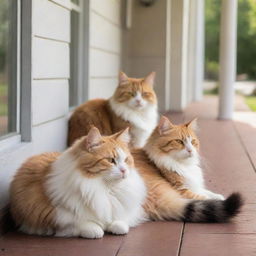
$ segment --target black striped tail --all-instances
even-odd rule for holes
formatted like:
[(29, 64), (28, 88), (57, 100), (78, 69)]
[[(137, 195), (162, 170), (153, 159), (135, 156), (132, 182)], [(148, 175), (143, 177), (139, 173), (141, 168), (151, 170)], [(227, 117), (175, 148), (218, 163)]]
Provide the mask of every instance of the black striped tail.
[(243, 199), (239, 193), (233, 193), (225, 200), (217, 200), (213, 199), (207, 200), (196, 200), (191, 202), (186, 206), (184, 214), (183, 220), (187, 222), (205, 222), (209, 223), (216, 222), (228, 222), (232, 218), (238, 214), (243, 204)]

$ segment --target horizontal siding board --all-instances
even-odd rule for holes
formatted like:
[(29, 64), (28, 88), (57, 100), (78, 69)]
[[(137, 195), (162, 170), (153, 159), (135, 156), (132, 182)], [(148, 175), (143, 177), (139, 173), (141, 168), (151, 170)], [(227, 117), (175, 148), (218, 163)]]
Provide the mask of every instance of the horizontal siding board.
[(33, 77), (34, 79), (53, 78), (69, 78), (69, 45), (66, 43), (58, 42), (50, 40), (38, 38), (33, 38), (33, 58), (32, 56)]
[(32, 133), (34, 144), (34, 150), (38, 152), (58, 151), (62, 151), (66, 148), (67, 130), (67, 117), (62, 117), (64, 118), (57, 119), (53, 121), (37, 126), (33, 128), (33, 135)]
[(33, 81), (32, 94), (32, 109), (33, 125), (37, 125), (44, 122), (58, 118), (67, 114), (69, 110), (68, 95), (68, 80), (37, 80)]
[(112, 96), (117, 86), (118, 80), (117, 78), (113, 78), (111, 79), (90, 79), (90, 86), (89, 97), (90, 99), (97, 98), (108, 98)]
[(91, 0), (91, 6), (92, 10), (96, 12), (118, 26), (120, 26), (121, 22), (120, 20), (121, 20), (120, 16), (121, 4), (120, 0), (107, 0), (101, 1), (103, 0)]
[(70, 42), (70, 11), (54, 3), (47, 0), (37, 0), (34, 1), (33, 24), (33, 31), (34, 35), (63, 41)]
[(90, 77), (116, 77), (118, 73), (120, 66), (120, 56), (115, 54), (110, 53), (91, 48), (90, 51)]
[(121, 29), (106, 21), (100, 16), (94, 13), (91, 13), (91, 17), (90, 36), (90, 46), (96, 47), (99, 48), (118, 53), (120, 53), (120, 51)]

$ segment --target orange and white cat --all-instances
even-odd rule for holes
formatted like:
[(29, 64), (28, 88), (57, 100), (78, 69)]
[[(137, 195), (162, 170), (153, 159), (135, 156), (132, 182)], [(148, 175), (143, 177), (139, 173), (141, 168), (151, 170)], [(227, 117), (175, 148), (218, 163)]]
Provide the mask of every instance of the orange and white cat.
[(10, 198), (11, 212), (14, 219), (21, 231), (31, 234), (65, 236), (79, 236), (89, 238), (99, 238), (103, 236), (105, 230), (114, 234), (126, 234), (131, 226), (135, 226), (145, 220), (146, 216), (142, 206), (146, 195), (146, 186), (134, 167), (133, 159), (128, 149), (129, 137), (128, 130), (106, 137), (101, 136), (98, 129), (94, 127), (90, 130), (88, 135), (76, 141), (71, 148), (62, 153), (47, 153), (30, 158), (20, 168), (12, 181), (10, 189)]
[(148, 218), (152, 220), (180, 220), (188, 222), (226, 222), (230, 220), (239, 213), (243, 202), (241, 195), (238, 193), (233, 193), (224, 200), (216, 199), (208, 199), (204, 198), (204, 200), (192, 199), (186, 197), (162, 175), (159, 169), (147, 155), (143, 149), (133, 149), (132, 153), (134, 160), (135, 166), (145, 183), (147, 188), (147, 197), (143, 207), (144, 208)]
[(25, 162), (18, 171), (11, 184), (10, 191), (10, 208), (13, 219), (21, 231), (31, 234), (63, 236), (79, 236), (87, 238), (101, 238), (106, 230), (114, 234), (126, 234), (131, 227), (148, 220), (178, 220), (194, 222), (224, 222), (229, 220), (237, 214), (242, 204), (241, 196), (234, 193), (225, 200), (192, 200), (182, 197), (178, 191), (157, 171), (157, 167), (152, 163), (143, 150), (138, 150), (134, 153), (136, 169), (134, 165), (134, 159), (129, 150), (128, 144), (130, 138), (127, 130), (118, 133), (110, 136), (101, 136), (98, 129), (93, 126), (87, 135), (78, 140), (67, 150), (63, 153), (47, 153), (32, 157)]
[(69, 121), (68, 140), (68, 145), (70, 145), (77, 139), (87, 134), (91, 126), (93, 125), (98, 128), (103, 135), (110, 135), (123, 129), (130, 126), (131, 142), (132, 147), (143, 147), (146, 141), (156, 126), (158, 121), (157, 100), (153, 87), (155, 78), (155, 72), (153, 72), (144, 78), (139, 79), (127, 77), (123, 72), (120, 72), (119, 77), (119, 84), (113, 96), (109, 100), (101, 99), (93, 99), (76, 108)]
[(166, 117), (162, 116), (157, 127), (152, 134), (144, 148), (144, 149), (148, 156), (158, 168), (161, 173), (170, 183), (174, 188), (186, 198), (195, 199), (213, 199), (224, 200), (223, 196), (210, 191), (205, 188), (202, 170), (200, 166), (199, 145), (199, 141), (195, 133), (196, 127), (196, 119), (193, 120), (185, 124), (177, 125), (172, 124)]

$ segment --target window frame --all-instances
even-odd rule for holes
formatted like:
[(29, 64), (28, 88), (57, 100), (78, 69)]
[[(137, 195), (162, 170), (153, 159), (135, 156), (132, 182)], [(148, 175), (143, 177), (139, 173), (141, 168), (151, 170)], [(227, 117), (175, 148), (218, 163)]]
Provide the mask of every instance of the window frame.
[(16, 92), (16, 132), (11, 132), (4, 135), (0, 137), (0, 151), (5, 150), (5, 149), (21, 143), (22, 142), (30, 142), (32, 137), (31, 104), (31, 90), (32, 74), (31, 75), (32, 54), (32, 0), (19, 0), (16, 5), (17, 9), (16, 21), (17, 27), (16, 25), (17, 30), (15, 32), (17, 37), (15, 50), (16, 60), (15, 66), (16, 66), (15, 88)]
[[(20, 122), (19, 115), (19, 110), (20, 88), (19, 78), (20, 72), (19, 73), (20, 64), (20, 57), (19, 53), (20, 39), (20, 1), (16, 1), (13, 5), (11, 9), (11, 16), (13, 19), (9, 24), (11, 27), (11, 32), (15, 34), (12, 36), (12, 40), (10, 40), (8, 50), (8, 57), (11, 61), (7, 64), (11, 64), (8, 69), (14, 70), (15, 72), (8, 73), (8, 109), (7, 113), (8, 121), (8, 128), (12, 125), (14, 129), (11, 128), (11, 131), (8, 129), (6, 134), (0, 135), (0, 142), (14, 136), (18, 136), (20, 131), (19, 122)], [(15, 105), (9, 104), (15, 97)]]
[[(77, 99), (76, 105), (72, 106), (68, 106), (71, 112), (79, 105), (88, 99), (89, 81), (89, 20), (90, 4), (90, 0), (80, 0), (79, 6), (70, 0), (70, 12), (75, 11), (79, 13), (79, 21), (78, 34), (79, 32), (78, 41), (78, 58), (77, 63), (78, 75), (77, 79), (78, 83), (76, 90), (76, 101)], [(69, 28), (72, 29), (72, 26)]]

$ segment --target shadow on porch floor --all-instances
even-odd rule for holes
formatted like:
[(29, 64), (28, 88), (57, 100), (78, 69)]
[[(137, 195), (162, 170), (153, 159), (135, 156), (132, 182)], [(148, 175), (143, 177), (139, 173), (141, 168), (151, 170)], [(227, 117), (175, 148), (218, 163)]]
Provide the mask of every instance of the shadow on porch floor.
[(15, 232), (9, 232), (0, 238), (0, 255), (17, 256), (23, 255), (50, 256), (82, 255), (95, 256), (164, 256), (168, 255), (195, 256), (221, 256), (256, 255), (256, 202), (255, 198), (256, 190), (256, 114), (249, 112), (240, 112), (235, 115), (235, 121), (216, 121), (217, 100), (213, 97), (208, 97), (199, 103), (194, 103), (183, 113), (167, 113), (171, 120), (177, 123), (199, 116), (199, 135), (201, 142), (201, 151), (207, 186), (211, 189), (226, 196), (233, 191), (239, 191), (245, 196), (245, 205), (240, 215), (229, 224), (195, 224), (176, 222), (151, 222), (132, 229), (127, 236), (106, 235), (102, 240), (89, 240), (78, 238), (67, 239), (59, 238), (29, 236)]

